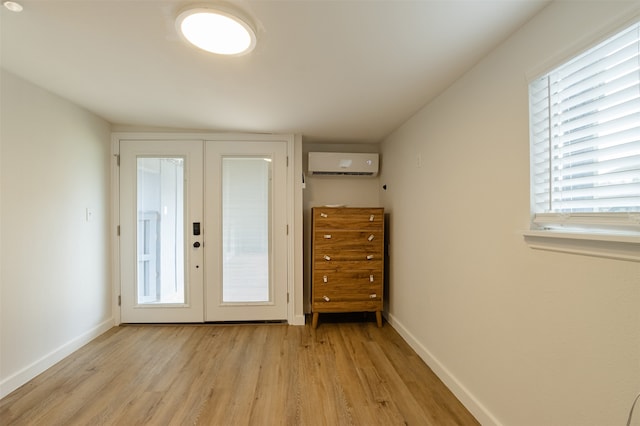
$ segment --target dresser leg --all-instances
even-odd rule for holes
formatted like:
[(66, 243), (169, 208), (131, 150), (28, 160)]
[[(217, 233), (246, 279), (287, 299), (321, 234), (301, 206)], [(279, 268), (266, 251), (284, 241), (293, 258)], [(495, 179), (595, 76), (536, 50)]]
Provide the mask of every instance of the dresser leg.
[(315, 329), (317, 328), (318, 320), (319, 313), (318, 312), (314, 312), (313, 314), (312, 321), (312, 328)]
[(376, 311), (376, 317), (377, 325), (380, 329), (382, 326), (382, 315), (381, 311)]

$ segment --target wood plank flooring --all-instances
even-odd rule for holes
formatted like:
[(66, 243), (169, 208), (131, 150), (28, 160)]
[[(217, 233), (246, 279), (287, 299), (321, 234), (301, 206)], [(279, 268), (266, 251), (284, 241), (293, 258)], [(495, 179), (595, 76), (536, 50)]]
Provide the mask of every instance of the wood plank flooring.
[(317, 329), (280, 324), (134, 325), (115, 327), (0, 401), (0, 425), (342, 425), (475, 425), (479, 424), (388, 323), (379, 329), (374, 321), (355, 321), (351, 318), (346, 321), (322, 321)]

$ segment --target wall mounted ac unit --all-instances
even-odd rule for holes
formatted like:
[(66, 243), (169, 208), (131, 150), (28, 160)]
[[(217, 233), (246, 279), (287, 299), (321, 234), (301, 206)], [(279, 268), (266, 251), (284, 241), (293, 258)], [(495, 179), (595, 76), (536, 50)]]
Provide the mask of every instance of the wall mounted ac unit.
[(361, 176), (377, 176), (379, 164), (379, 155), (376, 153), (340, 153), (318, 152), (309, 152), (308, 159), (308, 173), (315, 176), (322, 175), (338, 175)]

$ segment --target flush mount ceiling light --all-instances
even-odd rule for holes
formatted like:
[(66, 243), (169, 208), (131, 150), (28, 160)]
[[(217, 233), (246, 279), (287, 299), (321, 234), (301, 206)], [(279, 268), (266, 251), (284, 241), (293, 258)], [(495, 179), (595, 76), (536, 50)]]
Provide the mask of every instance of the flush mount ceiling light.
[(5, 8), (13, 12), (20, 12), (23, 10), (23, 6), (20, 4), (14, 1), (4, 1), (3, 4)]
[(211, 7), (195, 7), (180, 13), (176, 21), (177, 30), (187, 41), (203, 50), (213, 53), (225, 55), (243, 55), (254, 49), (256, 42), (256, 36), (254, 31), (247, 21), (237, 16), (237, 14)]

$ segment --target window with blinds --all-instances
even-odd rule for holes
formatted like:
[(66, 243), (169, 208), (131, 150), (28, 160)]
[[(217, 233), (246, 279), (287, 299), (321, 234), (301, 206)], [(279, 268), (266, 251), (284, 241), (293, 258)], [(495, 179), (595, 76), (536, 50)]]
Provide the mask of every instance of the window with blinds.
[(640, 23), (638, 23), (530, 83), (529, 88), (531, 147), (531, 197), (533, 228), (550, 230), (554, 228), (616, 230), (640, 232)]

